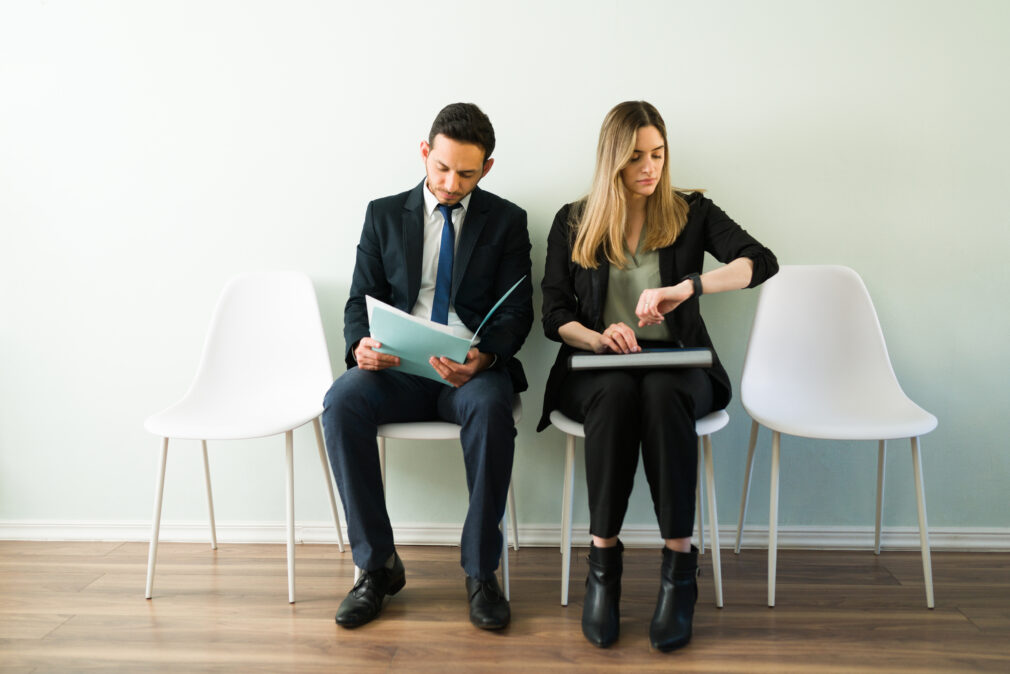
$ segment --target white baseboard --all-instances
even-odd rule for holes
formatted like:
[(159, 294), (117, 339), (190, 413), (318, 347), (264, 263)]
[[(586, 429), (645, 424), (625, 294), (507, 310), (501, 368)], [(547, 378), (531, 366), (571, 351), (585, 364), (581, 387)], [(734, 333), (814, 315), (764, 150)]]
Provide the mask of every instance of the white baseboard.
[[(150, 541), (151, 524), (142, 522), (26, 521), (0, 520), (0, 540), (61, 541)], [(873, 542), (873, 527), (790, 526), (780, 524), (778, 538), (779, 549), (869, 549)], [(929, 532), (931, 550), (1010, 551), (1010, 527), (933, 527)], [(395, 539), (400, 545), (458, 545), (461, 532), (460, 524), (403, 523), (394, 525)], [(218, 541), (225, 543), (282, 543), (286, 541), (285, 524), (274, 522), (244, 522), (240, 523), (217, 523)], [(209, 540), (209, 529), (206, 523), (180, 522), (162, 522), (159, 540), (166, 542), (204, 542)], [(560, 528), (557, 524), (519, 524), (519, 546), (547, 547), (560, 545)], [(917, 527), (889, 527), (882, 534), (882, 547), (893, 550), (919, 550), (919, 536)], [(334, 544), (336, 539), (332, 524), (321, 522), (296, 523), (296, 542)], [(626, 547), (658, 547), (660, 540), (658, 528), (644, 525), (626, 525), (620, 535)], [(767, 548), (768, 527), (755, 525), (745, 528), (742, 543), (743, 548)], [(735, 545), (736, 526), (724, 526), (719, 528), (720, 548), (731, 548)], [(573, 526), (573, 543), (577, 546), (589, 546), (588, 524)], [(712, 544), (706, 527), (705, 542), (707, 547)]]

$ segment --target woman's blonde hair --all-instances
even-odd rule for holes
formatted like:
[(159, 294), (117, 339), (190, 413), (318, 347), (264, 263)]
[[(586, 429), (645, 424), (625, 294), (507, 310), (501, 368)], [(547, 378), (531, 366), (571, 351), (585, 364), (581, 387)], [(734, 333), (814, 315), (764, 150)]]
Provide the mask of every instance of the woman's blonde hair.
[(583, 200), (582, 209), (575, 209), (575, 239), (573, 245), (572, 260), (584, 268), (598, 268), (600, 253), (611, 263), (622, 268), (625, 264), (624, 243), (627, 214), (627, 198), (621, 175), (634, 153), (638, 128), (654, 126), (662, 136), (667, 158), (664, 162), (656, 189), (646, 202), (646, 222), (648, 226), (642, 250), (655, 250), (672, 244), (686, 224), (689, 207), (683, 197), (676, 193), (670, 183), (666, 125), (655, 107), (644, 101), (627, 101), (617, 105), (607, 114), (600, 131), (595, 172), (590, 193)]

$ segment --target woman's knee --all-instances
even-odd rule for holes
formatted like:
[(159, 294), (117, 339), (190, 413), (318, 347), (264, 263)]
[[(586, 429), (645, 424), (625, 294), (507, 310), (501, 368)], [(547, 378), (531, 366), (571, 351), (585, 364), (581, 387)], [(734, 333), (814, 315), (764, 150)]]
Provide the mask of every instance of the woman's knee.
[(678, 369), (653, 371), (643, 377), (641, 387), (643, 403), (663, 406), (666, 409), (679, 409), (693, 413), (699, 405), (712, 400), (711, 383), (704, 371), (693, 369)]
[(632, 409), (637, 407), (640, 396), (639, 385), (636, 377), (626, 372), (616, 371), (597, 378), (595, 389), (593, 393), (591, 406), (601, 406), (609, 410)]

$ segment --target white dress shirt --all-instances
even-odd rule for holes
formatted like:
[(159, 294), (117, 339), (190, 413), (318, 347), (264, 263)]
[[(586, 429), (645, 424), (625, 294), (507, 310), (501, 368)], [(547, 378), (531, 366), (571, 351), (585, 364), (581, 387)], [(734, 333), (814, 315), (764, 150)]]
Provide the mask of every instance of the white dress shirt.
[[(441, 245), (441, 241), (444, 219), (437, 207), (439, 202), (429, 189), (425, 181), (422, 191), (424, 198), (424, 227), (420, 290), (416, 301), (411, 311), (413, 315), (430, 320), (434, 296), (437, 268)], [(467, 194), (460, 202), (462, 208), (456, 208), (451, 211), (455, 237), (454, 246), (457, 246), (471, 195)], [(469, 339), (473, 336), (459, 318), (450, 302), (447, 324), (456, 335)]]

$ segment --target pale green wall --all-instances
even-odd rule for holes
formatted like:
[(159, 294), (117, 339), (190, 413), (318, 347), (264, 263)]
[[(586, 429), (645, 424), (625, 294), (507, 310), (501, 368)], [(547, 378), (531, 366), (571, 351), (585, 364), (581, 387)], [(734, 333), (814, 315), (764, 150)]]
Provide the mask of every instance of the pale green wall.
[[(340, 372), (342, 309), (365, 205), (369, 199), (411, 187), (423, 174), (417, 148), (437, 110), (446, 102), (472, 99), (489, 112), (498, 132), (497, 162), (483, 185), (528, 209), (537, 285), (554, 210), (587, 189), (599, 125), (610, 106), (629, 97), (651, 100), (667, 118), (674, 183), (707, 188), (711, 197), (788, 263), (842, 263), (859, 270), (875, 300), (897, 373), (909, 395), (941, 420), (939, 429), (924, 439), (924, 472), (933, 527), (1007, 527), (1008, 478), (1007, 283), (1010, 86), (1010, 4), (1003, 2), (516, 2), (455, 4), (391, 3), (120, 2), (5, 2), (0, 12), (0, 520), (143, 521), (149, 519), (158, 440), (142, 431), (142, 419), (180, 397), (193, 374), (216, 296), (229, 276), (247, 270), (295, 267), (316, 281), (335, 365)], [(781, 509), (782, 524), (848, 525), (871, 524), (876, 446), (786, 440)], [(555, 352), (537, 324), (521, 355), (531, 379), (515, 464), (521, 524), (558, 522), (563, 440), (556, 430), (534, 433), (546, 371)], [(219, 521), (282, 521), (282, 439), (211, 446)], [(453, 445), (412, 455), (391, 444), (389, 486), (390, 513), (396, 522), (460, 522), (465, 505), (462, 464)], [(704, 313), (730, 374), (737, 381), (757, 292), (705, 298)], [(731, 426), (715, 437), (722, 522), (736, 519), (749, 421), (734, 400)], [(170, 457), (165, 521), (199, 520), (205, 517), (197, 455), (186, 451)], [(887, 523), (913, 525), (914, 511), (907, 446), (896, 444), (888, 465)], [(310, 431), (298, 433), (299, 518), (326, 520)], [(767, 517), (768, 435), (755, 471), (753, 522)], [(635, 493), (628, 523), (653, 521), (643, 482)], [(579, 468), (576, 522), (587, 521)]]

